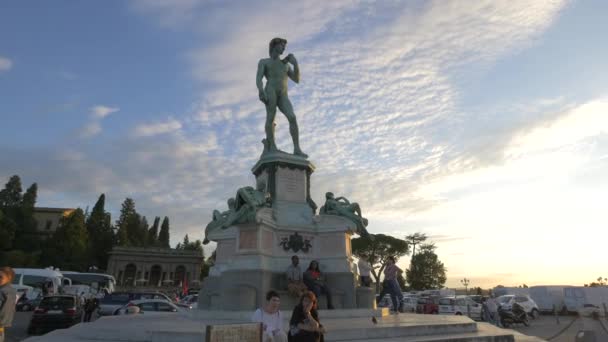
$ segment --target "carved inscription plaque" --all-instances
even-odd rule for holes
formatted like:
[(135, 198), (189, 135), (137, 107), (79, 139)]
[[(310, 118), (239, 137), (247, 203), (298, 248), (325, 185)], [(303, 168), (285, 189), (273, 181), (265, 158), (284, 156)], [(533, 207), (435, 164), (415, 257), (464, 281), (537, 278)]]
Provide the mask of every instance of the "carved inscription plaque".
[(234, 324), (208, 325), (206, 328), (206, 335), (205, 342), (262, 342), (262, 323), (246, 323), (244, 324)]
[(245, 249), (256, 249), (257, 247), (257, 232), (254, 230), (242, 230), (239, 234), (239, 248), (240, 250)]
[(302, 202), (306, 202), (306, 173), (304, 170), (284, 168), (279, 168), (276, 175), (277, 179), (277, 199), (281, 200)]

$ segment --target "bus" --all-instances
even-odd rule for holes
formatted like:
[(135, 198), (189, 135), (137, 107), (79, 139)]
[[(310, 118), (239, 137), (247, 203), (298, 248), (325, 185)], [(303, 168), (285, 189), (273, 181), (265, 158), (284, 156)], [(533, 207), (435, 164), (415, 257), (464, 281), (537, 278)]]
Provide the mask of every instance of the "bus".
[(84, 273), (68, 271), (62, 271), (63, 276), (70, 279), (73, 285), (87, 285), (98, 292), (104, 289), (109, 293), (114, 292), (116, 283), (116, 281), (114, 277), (110, 275), (101, 273)]
[[(12, 283), (15, 288), (20, 292), (19, 289), (23, 289), (25, 291), (32, 291), (50, 294), (57, 294), (62, 286), (71, 284), (69, 280), (64, 278), (60, 271), (52, 269), (14, 268), (15, 276)], [(28, 298), (32, 295), (28, 294)]]

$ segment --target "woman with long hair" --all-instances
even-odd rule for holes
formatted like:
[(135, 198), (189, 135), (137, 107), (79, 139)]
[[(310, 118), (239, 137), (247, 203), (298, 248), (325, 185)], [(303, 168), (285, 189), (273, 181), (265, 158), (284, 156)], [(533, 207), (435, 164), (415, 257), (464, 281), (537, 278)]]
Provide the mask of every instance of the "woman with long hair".
[(301, 296), (299, 304), (294, 308), (290, 322), (290, 329), (288, 337), (288, 342), (323, 342), (323, 333), (325, 333), (325, 329), (320, 323), (317, 310), (317, 299), (314, 293), (310, 291), (307, 291)]
[(312, 260), (309, 265), (308, 269), (304, 272), (303, 276), (303, 280), (308, 289), (314, 293), (317, 298), (322, 294), (325, 294), (327, 299), (327, 309), (334, 309), (332, 302), (332, 296), (330, 290), (325, 283), (324, 278), (319, 268), (319, 264), (316, 260)]

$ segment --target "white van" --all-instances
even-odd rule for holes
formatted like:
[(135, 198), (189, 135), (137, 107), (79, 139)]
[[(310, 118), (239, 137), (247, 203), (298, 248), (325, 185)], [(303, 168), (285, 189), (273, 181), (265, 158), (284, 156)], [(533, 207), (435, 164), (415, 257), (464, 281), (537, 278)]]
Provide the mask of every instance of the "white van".
[(552, 312), (554, 308), (559, 312), (563, 311), (564, 305), (564, 289), (573, 286), (559, 285), (549, 285), (545, 286), (533, 286), (529, 288), (530, 293), (530, 297), (535, 301), (538, 306), (540, 312)]
[(576, 312), (586, 306), (592, 305), (603, 310), (603, 303), (608, 304), (608, 287), (570, 287), (568, 288), (564, 288), (564, 304), (568, 312)]
[(46, 289), (47, 293), (52, 294), (58, 294), (61, 286), (67, 284), (72, 285), (68, 278), (64, 280), (63, 276), (59, 271), (50, 269), (14, 268), (15, 276), (12, 283), (16, 287), (28, 286), (34, 289)]

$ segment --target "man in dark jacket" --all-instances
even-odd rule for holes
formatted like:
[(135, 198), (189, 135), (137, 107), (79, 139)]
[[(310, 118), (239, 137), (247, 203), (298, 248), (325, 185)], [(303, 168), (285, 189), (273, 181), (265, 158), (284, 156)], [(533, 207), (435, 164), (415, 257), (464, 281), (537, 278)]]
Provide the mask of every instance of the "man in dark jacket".
[(11, 267), (0, 267), (0, 342), (4, 342), (5, 328), (10, 327), (12, 324), (17, 296), (16, 290), (12, 286), (11, 284), (15, 274)]

